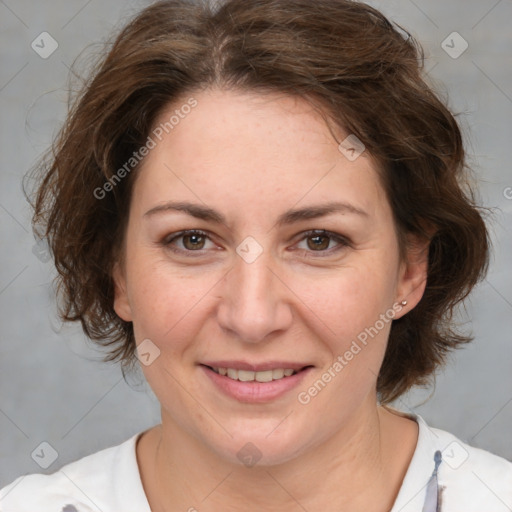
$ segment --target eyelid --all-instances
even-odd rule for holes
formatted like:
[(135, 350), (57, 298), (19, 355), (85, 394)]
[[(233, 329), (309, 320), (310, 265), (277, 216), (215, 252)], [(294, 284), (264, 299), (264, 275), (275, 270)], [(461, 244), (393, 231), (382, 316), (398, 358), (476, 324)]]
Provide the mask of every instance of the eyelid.
[[(337, 246), (330, 249), (320, 251), (306, 250), (302, 250), (304, 252), (310, 257), (325, 257), (329, 256), (345, 247), (351, 247), (352, 245), (351, 241), (346, 237), (342, 235), (323, 229), (313, 229), (300, 233), (299, 238), (296, 243), (298, 243), (309, 237), (316, 236), (325, 236), (337, 242), (338, 244)], [(294, 250), (300, 250), (302, 249), (291, 249)], [(310, 256), (311, 254), (316, 256)]]
[[(338, 243), (338, 246), (327, 250), (318, 251), (298, 249), (292, 249), (294, 252), (298, 250), (308, 254), (315, 253), (320, 257), (329, 255), (345, 247), (351, 247), (351, 242), (347, 237), (324, 229), (312, 229), (299, 233), (297, 236), (296, 244), (312, 236), (320, 236), (322, 235), (330, 238)], [(190, 255), (195, 253), (198, 257), (202, 254), (209, 249), (188, 250), (182, 249), (172, 246), (172, 242), (186, 235), (201, 235), (214, 243), (209, 232), (199, 229), (189, 229), (173, 233), (167, 236), (163, 240), (163, 245), (170, 248), (173, 252)]]
[(201, 235), (209, 240), (214, 243), (210, 234), (206, 231), (199, 229), (189, 229), (173, 233), (167, 236), (163, 239), (162, 243), (165, 247), (170, 248), (173, 252), (178, 253), (190, 255), (201, 255), (209, 249), (187, 250), (178, 248), (172, 245), (172, 242), (187, 235)]

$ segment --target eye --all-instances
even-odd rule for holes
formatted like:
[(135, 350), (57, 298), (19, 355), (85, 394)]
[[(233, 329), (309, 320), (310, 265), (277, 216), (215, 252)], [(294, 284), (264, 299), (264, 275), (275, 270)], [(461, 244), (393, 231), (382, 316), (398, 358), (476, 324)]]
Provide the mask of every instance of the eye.
[[(334, 233), (324, 230), (311, 230), (303, 233), (298, 245), (293, 250), (300, 250), (309, 253), (319, 253), (318, 256), (329, 255), (342, 249), (350, 245), (349, 241), (345, 238)], [(205, 250), (216, 248), (207, 232), (195, 229), (196, 230), (187, 230), (170, 235), (163, 241), (163, 245), (168, 248), (177, 253), (185, 253), (190, 254), (194, 252), (199, 252), (198, 257)], [(306, 242), (306, 247), (299, 247), (302, 242)], [(212, 245), (208, 247), (208, 242)]]
[(192, 252), (210, 248), (205, 246), (207, 241), (211, 241), (207, 233), (200, 230), (188, 230), (179, 233), (173, 234), (164, 241), (164, 245), (168, 246), (172, 250), (176, 252)]
[[(297, 246), (300, 250), (304, 250), (308, 252), (314, 252), (331, 254), (340, 250), (349, 245), (349, 242), (343, 237), (334, 233), (324, 230), (311, 230), (304, 233), (304, 235), (300, 242), (301, 243), (305, 241), (306, 247), (300, 247), (300, 244)], [(333, 243), (337, 244), (333, 248)]]

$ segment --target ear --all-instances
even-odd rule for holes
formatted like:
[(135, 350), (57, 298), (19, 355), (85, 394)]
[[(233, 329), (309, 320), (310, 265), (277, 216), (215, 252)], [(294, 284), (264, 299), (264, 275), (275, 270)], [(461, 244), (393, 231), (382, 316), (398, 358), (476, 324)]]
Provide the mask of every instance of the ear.
[(121, 264), (119, 261), (115, 263), (112, 274), (114, 285), (114, 302), (113, 306), (116, 313), (121, 319), (127, 322), (132, 322), (132, 314), (127, 291), (125, 273)]
[(428, 256), (430, 243), (430, 239), (425, 239), (415, 235), (407, 235), (406, 250), (405, 260), (400, 265), (399, 275), (396, 293), (396, 301), (399, 305), (404, 299), (408, 302), (405, 306), (401, 306), (401, 310), (397, 312), (394, 318), (397, 319), (403, 316), (417, 305), (423, 296), (426, 285), (428, 270)]

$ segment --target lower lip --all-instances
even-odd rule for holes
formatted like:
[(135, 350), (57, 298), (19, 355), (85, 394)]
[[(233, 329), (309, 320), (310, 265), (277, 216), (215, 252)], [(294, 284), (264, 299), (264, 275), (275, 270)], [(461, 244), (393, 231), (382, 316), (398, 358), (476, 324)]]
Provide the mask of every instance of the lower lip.
[(291, 376), (269, 382), (259, 382), (255, 381), (247, 382), (243, 382), (218, 374), (209, 367), (204, 365), (200, 365), (202, 369), (206, 374), (219, 389), (229, 396), (241, 402), (252, 403), (264, 403), (278, 398), (294, 388), (308, 375), (313, 368), (311, 367), (306, 368)]

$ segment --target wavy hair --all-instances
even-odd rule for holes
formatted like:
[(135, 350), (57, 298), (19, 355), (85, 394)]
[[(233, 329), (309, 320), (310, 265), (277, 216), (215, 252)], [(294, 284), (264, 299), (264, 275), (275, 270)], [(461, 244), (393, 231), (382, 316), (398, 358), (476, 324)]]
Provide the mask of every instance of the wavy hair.
[(402, 254), (407, 233), (430, 239), (427, 283), (423, 298), (413, 310), (392, 323), (386, 354), (376, 384), (381, 403), (391, 402), (414, 385), (426, 385), (449, 351), (472, 339), (458, 332), (453, 321), (454, 309), (486, 273), (490, 238), (469, 182), (461, 131), (454, 116), (423, 76), (424, 56), (422, 48), (408, 32), (365, 3), (347, 0), (227, 0), (216, 3), (168, 0), (151, 4), (128, 22), (103, 53), (100, 62), (73, 101), (64, 124), (47, 156), (34, 168), (39, 180), (32, 200), (34, 231), (47, 239), (56, 265), (61, 318), (68, 321), (80, 321), (86, 335), (107, 349), (105, 360), (122, 362), (123, 373), (135, 360), (135, 343), (132, 324), (119, 318), (113, 309), (114, 289), (112, 277), (113, 264), (120, 254), (137, 166), (99, 199), (97, 191), (116, 178), (116, 173), (146, 142), (158, 115), (179, 97), (211, 87), (257, 92), (277, 92), (301, 97), (320, 107), (327, 118), (343, 129), (358, 136), (376, 162), (392, 208)]

